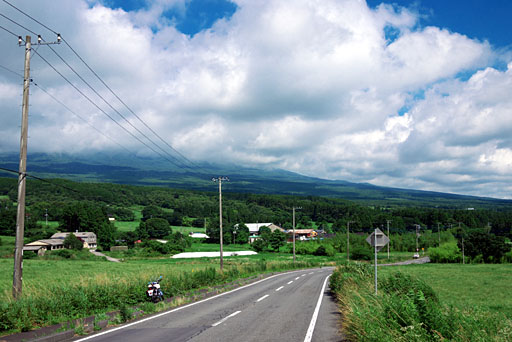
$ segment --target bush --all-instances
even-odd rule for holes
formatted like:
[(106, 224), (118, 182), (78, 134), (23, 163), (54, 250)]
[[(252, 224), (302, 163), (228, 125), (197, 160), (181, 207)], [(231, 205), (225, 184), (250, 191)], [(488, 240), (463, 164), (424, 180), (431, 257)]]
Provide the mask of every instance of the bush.
[(82, 250), (83, 248), (83, 244), (82, 240), (77, 237), (72, 233), (70, 233), (65, 239), (63, 243), (65, 248), (76, 250)]
[(371, 249), (364, 247), (357, 246), (350, 251), (350, 258), (353, 260), (371, 260), (374, 256)]
[(431, 262), (438, 263), (458, 263), (463, 258), (456, 242), (448, 242), (447, 243), (443, 243), (440, 247), (430, 248), (428, 252)]
[(255, 250), (254, 251), (258, 252), (262, 252), (265, 248), (266, 247), (266, 243), (261, 239), (257, 239), (251, 244), (251, 248)]
[(319, 245), (314, 254), (318, 256), (328, 256), (332, 257), (335, 255), (335, 251), (332, 245), (328, 244), (323, 244), (321, 245), (320, 246)]

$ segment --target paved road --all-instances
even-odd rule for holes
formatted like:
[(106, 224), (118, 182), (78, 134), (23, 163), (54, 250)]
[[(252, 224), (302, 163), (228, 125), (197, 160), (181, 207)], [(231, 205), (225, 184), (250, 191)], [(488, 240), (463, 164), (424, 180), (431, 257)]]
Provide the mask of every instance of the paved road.
[[(338, 332), (340, 321), (340, 314), (328, 290), (328, 277), (334, 268), (321, 268), (279, 274), (222, 294), (135, 322), (78, 340), (99, 342), (108, 341), (187, 341), (196, 342), (235, 341), (283, 341), (321, 341), (325, 342), (342, 340)], [(313, 318), (317, 319), (316, 324), (312, 324)]]

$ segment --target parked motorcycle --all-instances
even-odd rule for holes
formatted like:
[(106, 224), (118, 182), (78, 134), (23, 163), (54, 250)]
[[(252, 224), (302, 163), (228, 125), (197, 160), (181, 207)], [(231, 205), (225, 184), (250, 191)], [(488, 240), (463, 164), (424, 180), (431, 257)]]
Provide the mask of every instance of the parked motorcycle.
[(154, 303), (156, 303), (160, 301), (163, 301), (164, 297), (163, 291), (161, 290), (160, 286), (160, 282), (163, 277), (161, 275), (160, 277), (153, 281), (148, 282), (148, 288), (146, 292), (146, 297)]

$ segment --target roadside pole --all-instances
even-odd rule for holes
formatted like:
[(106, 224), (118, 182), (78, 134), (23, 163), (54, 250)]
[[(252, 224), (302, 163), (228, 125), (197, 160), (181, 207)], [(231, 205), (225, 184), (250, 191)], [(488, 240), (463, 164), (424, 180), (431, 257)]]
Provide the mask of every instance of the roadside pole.
[(216, 182), (217, 180), (219, 183), (219, 220), (220, 240), (220, 269), (222, 272), (223, 268), (223, 237), (222, 216), (222, 180), (229, 181), (229, 177), (219, 177), (217, 178), (212, 178), (212, 181)]
[(13, 285), (12, 292), (15, 299), (21, 298), (22, 292), (22, 281), (23, 255), (25, 216), (26, 171), (27, 150), (28, 128), (29, 91), (30, 79), (30, 62), (31, 40), (31, 36), (26, 36), (25, 47), (24, 79), (23, 88), (22, 117), (20, 148), (19, 176), (18, 181), (18, 194), (16, 230), (13, 279)]
[(378, 253), (377, 246), (377, 231), (375, 228), (374, 235), (374, 273), (375, 291), (375, 295), (377, 295), (377, 290), (378, 286), (377, 281), (377, 251)]

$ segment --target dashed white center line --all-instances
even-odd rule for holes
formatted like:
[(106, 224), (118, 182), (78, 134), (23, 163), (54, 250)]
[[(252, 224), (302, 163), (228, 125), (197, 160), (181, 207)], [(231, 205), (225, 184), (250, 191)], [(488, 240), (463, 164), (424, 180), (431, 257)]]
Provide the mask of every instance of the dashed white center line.
[(293, 281), (290, 281), (286, 284), (290, 285), (289, 284), (293, 283)]
[(307, 274), (309, 274), (310, 275), (315, 273), (313, 272), (311, 272)]
[(256, 302), (259, 302), (263, 300), (269, 296), (268, 294), (266, 295), (265, 295), (258, 299)]
[(228, 319), (235, 316), (241, 312), (242, 311), (237, 311), (233, 313), (219, 321), (213, 324), (212, 323), (212, 327), (214, 327), (223, 323)]
[(282, 286), (280, 287), (275, 290), (276, 292), (281, 290), (284, 286)]
[(305, 274), (300, 275), (303, 277), (307, 275)]
[(295, 280), (297, 280), (301, 277), (296, 277)]

